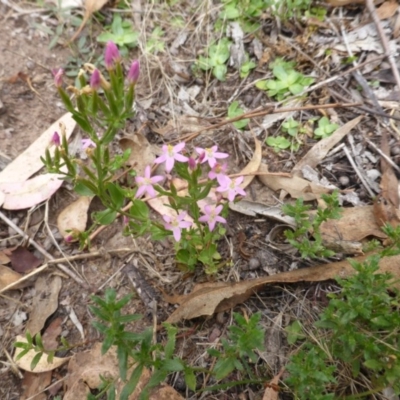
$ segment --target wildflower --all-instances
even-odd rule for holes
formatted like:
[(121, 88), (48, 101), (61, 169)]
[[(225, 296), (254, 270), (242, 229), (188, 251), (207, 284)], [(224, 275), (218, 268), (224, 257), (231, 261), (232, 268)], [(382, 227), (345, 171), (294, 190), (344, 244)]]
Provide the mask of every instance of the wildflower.
[(144, 174), (144, 177), (136, 177), (135, 179), (138, 186), (139, 187), (137, 192), (136, 193), (135, 198), (139, 198), (143, 196), (146, 192), (149, 196), (154, 197), (156, 196), (156, 193), (153, 187), (154, 184), (159, 182), (165, 179), (161, 176), (155, 176), (151, 177), (151, 170), (150, 166), (146, 166)]
[(229, 201), (233, 201), (237, 194), (244, 196), (246, 195), (246, 193), (240, 186), (240, 185), (243, 181), (243, 176), (237, 178), (233, 180), (232, 180), (227, 176), (224, 177), (217, 180), (221, 186), (216, 189), (216, 191), (224, 193), (226, 197), (227, 197)]
[(222, 210), (223, 206), (222, 205), (216, 206), (206, 205), (203, 210), (204, 215), (199, 218), (200, 223), (201, 222), (207, 222), (210, 230), (212, 232), (215, 227), (216, 222), (226, 223), (226, 222), (225, 218), (224, 218), (219, 215)]
[(64, 74), (64, 70), (61, 68), (57, 69), (53, 69), (52, 72), (52, 73), (54, 77), (54, 83), (56, 87), (61, 87), (62, 85), (62, 78)]
[(113, 69), (115, 63), (119, 62), (121, 58), (120, 55), (118, 48), (114, 42), (110, 41), (108, 41), (106, 46), (104, 59), (106, 67), (108, 70)]
[(51, 139), (51, 144), (57, 146), (57, 147), (60, 146), (61, 142), (60, 136), (56, 130), (53, 134), (53, 135)]
[(185, 218), (187, 214), (186, 212), (182, 212), (177, 215), (178, 216), (173, 217), (166, 215), (163, 216), (164, 222), (165, 220), (164, 226), (167, 230), (171, 230), (173, 234), (175, 241), (180, 241), (181, 237), (181, 233), (182, 229), (189, 228), (192, 224), (192, 223), (188, 221), (184, 221), (184, 217)]
[(196, 160), (194, 158), (190, 157), (188, 159), (188, 166), (191, 171), (194, 171), (196, 169), (197, 165)]
[(182, 142), (174, 146), (170, 145), (164, 145), (162, 148), (163, 154), (154, 161), (157, 165), (165, 161), (166, 163), (166, 171), (169, 172), (171, 171), (174, 165), (175, 161), (185, 162), (189, 161), (187, 157), (180, 154), (180, 150), (181, 152), (185, 146), (185, 142)]
[(100, 73), (98, 69), (95, 69), (92, 74), (90, 80), (90, 87), (95, 90), (97, 90), (100, 88), (101, 84)]
[(208, 161), (210, 167), (213, 168), (217, 162), (217, 159), (227, 158), (229, 155), (226, 153), (217, 152), (218, 147), (215, 145), (214, 147), (208, 148), (202, 149), (204, 148), (196, 148), (196, 152), (202, 157), (201, 162), (202, 163)]
[(208, 175), (209, 179), (217, 179), (220, 184), (220, 185), (224, 186), (223, 183), (225, 181), (227, 169), (227, 163), (222, 164), (218, 163), (216, 163), (214, 167), (209, 171)]
[(128, 73), (127, 78), (128, 82), (132, 85), (135, 85), (138, 80), (140, 71), (140, 65), (138, 60), (134, 60), (132, 63)]
[(82, 150), (85, 150), (89, 148), (90, 147), (96, 148), (96, 143), (89, 138), (90, 139), (82, 139)]

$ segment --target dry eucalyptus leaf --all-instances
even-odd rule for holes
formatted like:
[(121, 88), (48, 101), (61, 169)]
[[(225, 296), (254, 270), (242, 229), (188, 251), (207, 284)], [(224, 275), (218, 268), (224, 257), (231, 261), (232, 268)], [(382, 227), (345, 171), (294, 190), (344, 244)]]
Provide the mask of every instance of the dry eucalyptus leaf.
[(330, 150), (346, 136), (361, 120), (364, 116), (359, 116), (339, 128), (330, 136), (317, 142), (306, 154), (294, 167), (292, 171), (293, 175), (302, 176), (301, 170), (306, 166), (314, 168), (323, 160)]
[[(26, 371), (37, 373), (43, 373), (41, 372), (51, 371), (59, 367), (69, 360), (71, 357), (60, 358), (55, 356), (52, 363), (47, 362), (47, 357), (44, 353), (34, 370), (31, 369), (31, 363), (33, 359), (37, 353), (33, 350), (30, 351), (25, 355), (21, 358), (17, 360), (18, 355), (23, 349), (17, 347), (13, 358), (18, 367)], [(15, 342), (21, 342), (28, 343), (25, 337), (21, 335), (18, 335), (15, 340)]]
[[(18, 281), (18, 280), (22, 278), (22, 275), (12, 270), (12, 269), (0, 264), (0, 291), (4, 288), (13, 283)], [(18, 287), (14, 288), (17, 289)]]
[(62, 236), (65, 238), (72, 233), (67, 231), (80, 232), (85, 232), (88, 216), (88, 210), (93, 197), (86, 196), (82, 196), (72, 203), (67, 206), (59, 215), (57, 219), (57, 226)]
[(142, 134), (138, 132), (131, 138), (122, 138), (119, 143), (120, 146), (123, 151), (130, 149), (131, 151), (127, 164), (134, 168), (138, 176), (144, 176), (144, 171), (147, 165), (152, 165), (159, 151), (157, 147), (149, 143), (146, 137)]
[(246, 188), (252, 181), (254, 179), (255, 175), (251, 175), (256, 173), (259, 169), (261, 162), (262, 157), (262, 153), (261, 142), (254, 137), (255, 147), (254, 153), (252, 158), (248, 164), (239, 172), (244, 175), (244, 179), (242, 184), (240, 185), (242, 189)]
[[(166, 322), (171, 323), (176, 323), (184, 319), (190, 319), (207, 316), (230, 309), (246, 300), (257, 291), (268, 284), (304, 282), (320, 282), (339, 277), (343, 278), (353, 275), (355, 271), (347, 260), (339, 262), (324, 264), (308, 268), (304, 268), (248, 281), (244, 281), (236, 283), (214, 282), (197, 285), (192, 293), (186, 295), (174, 296), (165, 296), (166, 301), (174, 303), (179, 303), (180, 305), (169, 317)], [(379, 263), (379, 273), (389, 272), (399, 279), (400, 273), (398, 266), (400, 262), (400, 255), (383, 258)], [(353, 259), (359, 262), (364, 262), (367, 256), (354, 257)], [(394, 283), (393, 286), (399, 287), (400, 283)]]
[(40, 158), (45, 156), (46, 149), (49, 148), (50, 154), (54, 154), (54, 147), (49, 146), (51, 142), (54, 132), (60, 132), (60, 123), (64, 126), (67, 139), (70, 137), (76, 125), (71, 113), (66, 113), (49, 127), (47, 130), (42, 133), (40, 137), (33, 142), (29, 147), (10, 163), (0, 172), (0, 183), (15, 182), (22, 182), (27, 180), (31, 176), (40, 170), (44, 166)]
[(60, 178), (64, 176), (60, 174), (52, 174), (48, 173), (48, 174), (39, 175), (31, 179), (25, 181), (6, 183), (0, 183), (0, 192), (3, 192), (5, 196), (4, 202), (2, 208), (9, 210), (18, 210), (30, 208), (42, 202), (47, 200), (60, 188), (64, 181)]
[(18, 246), (11, 251), (10, 256), (12, 268), (19, 273), (24, 273), (36, 268), (42, 264), (42, 261), (26, 248), (21, 246)]
[(32, 335), (35, 335), (42, 330), (48, 317), (52, 315), (58, 309), (58, 297), (61, 289), (62, 279), (58, 276), (40, 276), (35, 283), (35, 295), (33, 299), (32, 311), (29, 318), (26, 328)]

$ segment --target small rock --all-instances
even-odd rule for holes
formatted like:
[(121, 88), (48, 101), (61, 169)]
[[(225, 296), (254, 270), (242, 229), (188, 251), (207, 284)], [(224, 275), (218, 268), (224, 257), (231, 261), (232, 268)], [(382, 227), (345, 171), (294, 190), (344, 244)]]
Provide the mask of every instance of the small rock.
[(344, 175), (343, 175), (341, 176), (340, 176), (338, 180), (339, 180), (339, 183), (343, 186), (348, 186), (350, 182), (350, 178), (348, 176)]
[(253, 258), (255, 257), (251, 258), (250, 259), (248, 263), (248, 270), (254, 270), (259, 268), (261, 264), (258, 258)]

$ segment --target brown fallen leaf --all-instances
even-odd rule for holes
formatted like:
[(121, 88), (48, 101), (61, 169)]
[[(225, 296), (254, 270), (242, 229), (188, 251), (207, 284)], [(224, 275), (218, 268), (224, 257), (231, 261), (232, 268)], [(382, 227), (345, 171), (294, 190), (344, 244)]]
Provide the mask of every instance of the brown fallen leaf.
[(25, 371), (21, 387), (23, 388), (23, 392), (19, 400), (25, 400), (30, 398), (34, 398), (36, 400), (46, 400), (48, 396), (44, 392), (45, 388), (50, 385), (52, 376), (52, 372), (48, 371), (39, 373), (34, 373)]
[[(89, 388), (93, 389), (97, 388), (101, 383), (100, 375), (116, 380), (119, 376), (118, 358), (115, 346), (111, 347), (103, 356), (101, 353), (101, 343), (95, 343), (89, 351), (75, 354), (71, 359), (68, 366), (68, 377), (66, 383), (66, 392), (63, 399), (68, 400), (86, 399), (87, 393), (89, 393)], [(152, 390), (150, 394), (149, 400), (184, 400), (172, 387), (166, 385), (160, 385)], [(141, 392), (150, 379), (151, 375), (149, 370), (144, 369), (134, 392), (129, 396), (129, 400), (137, 400)], [(117, 398), (119, 398), (119, 394), (124, 386), (124, 382), (119, 379), (117, 387)], [(129, 376), (134, 367), (132, 367), (127, 375)]]
[(377, 7), (376, 13), (379, 19), (382, 20), (389, 18), (390, 18), (395, 14), (399, 7), (399, 5), (397, 1), (386, 1), (382, 3), (378, 9)]
[(156, 146), (150, 144), (145, 136), (138, 131), (133, 137), (126, 137), (121, 139), (119, 143), (122, 151), (131, 150), (130, 156), (127, 161), (127, 165), (132, 166), (136, 172), (138, 176), (143, 176), (145, 168), (148, 165), (152, 166), (159, 150)]
[(42, 261), (26, 248), (21, 246), (18, 246), (10, 251), (9, 256), (11, 260), (11, 265), (14, 270), (19, 273), (24, 273), (36, 268), (43, 263)]
[(252, 159), (250, 161), (240, 172), (240, 174), (244, 175), (244, 179), (241, 185), (240, 185), (242, 189), (246, 188), (252, 181), (254, 179), (255, 175), (251, 175), (256, 173), (259, 169), (261, 163), (262, 157), (262, 151), (261, 142), (254, 137), (255, 148)]
[(67, 231), (79, 232), (85, 232), (88, 216), (88, 210), (93, 197), (86, 196), (82, 196), (62, 210), (57, 219), (57, 226), (62, 236), (65, 238), (72, 233)]
[[(60, 358), (55, 356), (52, 363), (47, 362), (47, 356), (43, 355), (33, 371), (31, 368), (31, 363), (33, 359), (37, 354), (34, 350), (30, 351), (21, 358), (17, 360), (18, 354), (24, 350), (20, 348), (16, 348), (15, 354), (13, 359), (17, 366), (25, 371), (37, 373), (43, 373), (41, 372), (51, 371), (59, 367), (68, 361), (71, 357)], [(20, 342), (27, 343), (26, 336), (18, 335), (15, 340), (15, 342)]]
[[(0, 291), (4, 288), (13, 283), (18, 281), (18, 280), (22, 278), (22, 275), (12, 270), (12, 269), (0, 264)], [(15, 289), (21, 288), (19, 287), (15, 287)]]
[(294, 167), (291, 173), (298, 176), (302, 176), (302, 172), (303, 167), (308, 166), (314, 168), (323, 160), (330, 150), (346, 136), (361, 120), (364, 116), (360, 116), (356, 118), (346, 123), (346, 124), (339, 128), (330, 136), (317, 142)]
[(287, 174), (278, 175), (277, 173), (273, 173), (269, 174), (268, 167), (266, 164), (261, 163), (258, 171), (264, 174), (257, 175), (260, 181), (274, 191), (283, 190), (288, 193), (289, 193), (292, 198), (296, 199), (302, 197), (306, 202), (320, 198), (320, 195), (330, 193), (332, 190), (325, 187), (306, 180), (298, 176), (286, 176)]
[(5, 254), (5, 251), (3, 250), (1, 251), (0, 252), (0, 264), (8, 264), (10, 261), (9, 255)]
[(31, 176), (43, 168), (43, 164), (40, 158), (45, 156), (45, 151), (49, 148), (50, 153), (54, 155), (54, 148), (49, 146), (53, 135), (55, 131), (60, 132), (60, 123), (64, 126), (67, 140), (70, 137), (76, 125), (71, 113), (66, 113), (41, 134), (39, 138), (37, 139), (24, 151), (10, 163), (0, 172), (0, 183), (17, 182), (22, 182), (27, 180)]
[(266, 385), (266, 389), (262, 400), (278, 400), (279, 398), (279, 382), (282, 375), (285, 370), (283, 367), (280, 372), (267, 384)]
[[(169, 317), (166, 322), (171, 323), (176, 323), (184, 319), (191, 319), (204, 316), (210, 316), (215, 313), (230, 309), (246, 300), (254, 293), (267, 284), (286, 283), (290, 283), (306, 281), (311, 282), (318, 282), (333, 279), (338, 276), (342, 278), (352, 275), (354, 271), (349, 262), (347, 260), (338, 262), (325, 264), (308, 268), (304, 268), (274, 275), (237, 283), (228, 283), (220, 282), (203, 284), (196, 287), (193, 292), (188, 295), (165, 297), (166, 301), (172, 300), (181, 304)], [(398, 266), (400, 262), (400, 255), (383, 258), (379, 264), (380, 267), (379, 272), (383, 273), (388, 272), (399, 278), (400, 272)], [(362, 262), (368, 257), (366, 256), (352, 258), (357, 261)], [(397, 282), (396, 287), (400, 286)]]
[(33, 299), (32, 312), (30, 313), (29, 320), (26, 326), (26, 330), (30, 332), (32, 336), (41, 331), (48, 317), (52, 315), (58, 309), (58, 298), (62, 281), (60, 276), (40, 276), (35, 283), (35, 295)]

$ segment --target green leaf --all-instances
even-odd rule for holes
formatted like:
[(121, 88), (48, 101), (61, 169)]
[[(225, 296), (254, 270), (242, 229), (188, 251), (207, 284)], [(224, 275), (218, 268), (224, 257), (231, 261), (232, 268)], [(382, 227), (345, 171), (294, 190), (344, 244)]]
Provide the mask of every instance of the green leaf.
[(122, 391), (120, 396), (120, 400), (128, 400), (128, 399), (131, 393), (132, 394), (136, 387), (142, 374), (143, 369), (144, 365), (140, 364), (139, 363), (132, 373), (130, 378), (128, 382), (124, 387)]
[(235, 368), (235, 364), (234, 361), (235, 359), (230, 358), (226, 358), (224, 359), (219, 359), (216, 364), (213, 370), (214, 375), (215, 373), (215, 378), (218, 380), (222, 379), (229, 375)]
[(125, 199), (125, 193), (123, 189), (117, 184), (113, 183), (108, 183), (106, 187), (107, 191), (108, 191), (114, 206), (116, 209), (120, 209), (123, 207)]
[(187, 386), (190, 390), (195, 391), (196, 387), (196, 378), (194, 373), (193, 370), (189, 369), (190, 368), (185, 368), (184, 374), (185, 380), (185, 382)]
[(306, 338), (306, 336), (303, 332), (303, 329), (301, 324), (300, 321), (296, 320), (290, 325), (285, 328), (285, 330), (287, 333), (287, 340), (290, 345), (291, 345), (295, 344), (298, 340), (302, 340)]
[(218, 65), (213, 68), (213, 74), (217, 79), (221, 81), (225, 81), (226, 77), (227, 70), (227, 66), (224, 64), (220, 65)]
[(184, 370), (184, 365), (181, 359), (177, 358), (175, 358), (173, 359), (165, 360), (163, 363), (163, 369), (169, 372), (173, 372), (182, 371)]
[(86, 196), (90, 197), (95, 195), (95, 193), (90, 189), (88, 187), (84, 182), (80, 181), (79, 181), (75, 184), (74, 189), (74, 191), (80, 195), (82, 196)]
[(144, 202), (140, 200), (136, 199), (132, 201), (132, 205), (130, 209), (130, 214), (134, 217), (140, 220), (148, 220), (149, 216), (149, 210), (145, 202)]
[(36, 354), (33, 358), (30, 365), (31, 370), (34, 370), (38, 363), (42, 357), (44, 353), (42, 352), (40, 352)]
[(107, 209), (102, 211), (93, 213), (94, 219), (98, 224), (103, 225), (108, 225), (112, 223), (113, 223), (117, 216), (117, 212), (113, 210), (109, 209)]

